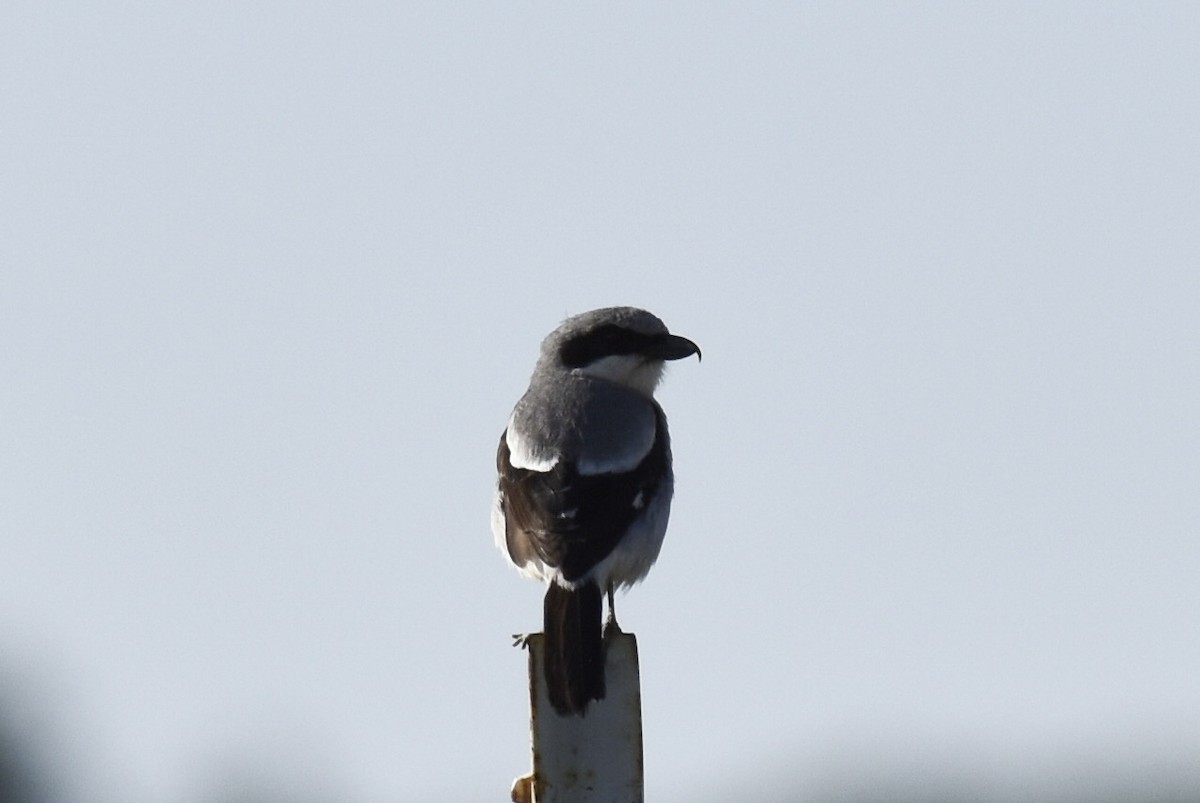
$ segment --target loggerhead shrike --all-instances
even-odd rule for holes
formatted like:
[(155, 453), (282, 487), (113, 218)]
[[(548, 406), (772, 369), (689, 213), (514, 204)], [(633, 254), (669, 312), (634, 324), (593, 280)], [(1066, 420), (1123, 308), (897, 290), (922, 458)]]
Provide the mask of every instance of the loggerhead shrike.
[(612, 597), (615, 586), (629, 587), (643, 579), (658, 556), (667, 525), (673, 488), (672, 462), (666, 418), (652, 394), (662, 376), (665, 362), (701, 354), (698, 345), (672, 333), (652, 313), (632, 307), (601, 308), (569, 318), (545, 338), (527, 391), (517, 403), (500, 438), (497, 459), (499, 477), (492, 510), (492, 530), (498, 546), (522, 574), (548, 583), (544, 604), (544, 668), (550, 701), (559, 714), (584, 714), (589, 701), (604, 698), (604, 643), (601, 625), (602, 592), (608, 596), (610, 627), (617, 629)]

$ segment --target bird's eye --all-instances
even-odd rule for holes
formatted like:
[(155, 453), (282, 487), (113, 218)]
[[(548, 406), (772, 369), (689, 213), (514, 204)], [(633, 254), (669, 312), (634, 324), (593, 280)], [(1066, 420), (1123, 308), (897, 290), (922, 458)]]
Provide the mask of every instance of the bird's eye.
[(567, 368), (580, 368), (604, 357), (616, 355), (630, 355), (639, 353), (646, 345), (646, 336), (612, 324), (608, 324), (576, 336), (562, 345), (559, 356)]

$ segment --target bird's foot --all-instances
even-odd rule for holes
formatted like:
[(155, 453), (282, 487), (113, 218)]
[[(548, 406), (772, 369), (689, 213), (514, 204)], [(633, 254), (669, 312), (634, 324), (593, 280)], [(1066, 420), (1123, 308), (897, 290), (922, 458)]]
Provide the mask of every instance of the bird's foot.
[(516, 634), (513, 634), (513, 646), (523, 649), (527, 649), (530, 637), (535, 634), (529, 633), (520, 633)]
[(606, 640), (623, 632), (617, 622), (615, 614), (614, 586), (610, 584), (606, 589), (606, 593), (608, 604), (608, 613), (603, 631), (603, 635)]

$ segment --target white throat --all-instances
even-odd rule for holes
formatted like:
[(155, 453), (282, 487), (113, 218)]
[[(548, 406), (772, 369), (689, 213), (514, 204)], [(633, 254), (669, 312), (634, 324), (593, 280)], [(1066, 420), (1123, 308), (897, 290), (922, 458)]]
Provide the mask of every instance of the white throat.
[(651, 396), (662, 378), (665, 364), (661, 360), (649, 359), (636, 355), (611, 355), (599, 359), (583, 367), (575, 370), (584, 375), (613, 382), (630, 388), (646, 396)]

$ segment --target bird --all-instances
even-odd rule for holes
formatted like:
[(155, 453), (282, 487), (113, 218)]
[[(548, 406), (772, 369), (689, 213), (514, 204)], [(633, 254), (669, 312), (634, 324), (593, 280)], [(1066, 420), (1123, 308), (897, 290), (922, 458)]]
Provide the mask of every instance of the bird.
[[(547, 584), (543, 607), (543, 666), (549, 701), (561, 716), (585, 716), (589, 702), (605, 698), (604, 647), (608, 634), (619, 632), (612, 593), (642, 581), (658, 558), (667, 527), (675, 480), (666, 416), (653, 395), (664, 373), (665, 362), (702, 354), (695, 342), (670, 332), (662, 320), (644, 309), (626, 306), (595, 309), (568, 318), (545, 337), (527, 390), (514, 407), (499, 441), (496, 459), (498, 477), (492, 504), (491, 526), (497, 546), (521, 574)], [(608, 598), (608, 619), (602, 629), (602, 594)]]

